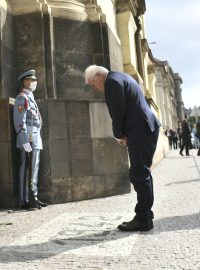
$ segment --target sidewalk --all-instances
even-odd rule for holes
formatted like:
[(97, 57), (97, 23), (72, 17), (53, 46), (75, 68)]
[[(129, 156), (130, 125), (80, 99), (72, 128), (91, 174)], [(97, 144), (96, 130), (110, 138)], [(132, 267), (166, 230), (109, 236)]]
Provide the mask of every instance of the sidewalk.
[(189, 157), (179, 156), (178, 151), (171, 150), (166, 158), (159, 163), (153, 170), (155, 197), (154, 212), (155, 216), (154, 229), (148, 232), (135, 233), (131, 232), (122, 232), (117, 229), (117, 225), (123, 221), (132, 219), (134, 206), (136, 201), (136, 195), (134, 191), (130, 194), (86, 201), (56, 205), (52, 205), (37, 211), (18, 211), (14, 212), (0, 211), (0, 269), (24, 270), (37, 269), (44, 270), (48, 269), (57, 270), (63, 269), (70, 270), (145, 270), (161, 270), (166, 269), (189, 270), (200, 270), (200, 157), (196, 155), (197, 150), (192, 150)]

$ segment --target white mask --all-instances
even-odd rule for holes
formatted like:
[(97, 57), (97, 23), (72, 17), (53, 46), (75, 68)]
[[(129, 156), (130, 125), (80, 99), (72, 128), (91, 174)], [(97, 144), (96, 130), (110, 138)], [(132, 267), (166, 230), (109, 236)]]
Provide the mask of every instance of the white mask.
[(30, 85), (30, 89), (33, 91), (35, 91), (37, 86), (37, 81), (33, 81), (35, 82), (31, 82)]

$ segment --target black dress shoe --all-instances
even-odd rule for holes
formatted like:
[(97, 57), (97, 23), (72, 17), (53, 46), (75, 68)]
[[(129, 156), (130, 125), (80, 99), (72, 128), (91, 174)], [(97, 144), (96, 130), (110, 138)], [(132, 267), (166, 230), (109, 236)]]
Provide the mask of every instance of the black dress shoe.
[(133, 220), (130, 222), (126, 224), (123, 224), (123, 223), (118, 226), (118, 229), (124, 231), (148, 231), (152, 229), (153, 227), (153, 221), (150, 219), (146, 221), (141, 221)]
[[(151, 210), (149, 214), (149, 219), (152, 220), (154, 219), (154, 214)], [(121, 224), (125, 224), (129, 223), (134, 220), (136, 219), (133, 218), (132, 220), (128, 222), (124, 222)]]
[(178, 153), (182, 156), (185, 156), (180, 152)]

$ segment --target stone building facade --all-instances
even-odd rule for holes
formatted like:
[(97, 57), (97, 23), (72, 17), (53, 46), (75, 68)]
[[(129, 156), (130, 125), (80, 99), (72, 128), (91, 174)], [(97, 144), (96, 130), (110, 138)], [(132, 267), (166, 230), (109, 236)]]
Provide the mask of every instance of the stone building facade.
[[(35, 69), (38, 80), (38, 86), (35, 96), (39, 105), (44, 124), (42, 133), (44, 148), (41, 155), (40, 178), (40, 184), (39, 188), (41, 197), (51, 203), (57, 203), (87, 199), (125, 193), (130, 191), (130, 185), (128, 177), (128, 160), (126, 148), (119, 146), (112, 137), (111, 121), (105, 103), (103, 95), (92, 90), (88, 91), (84, 87), (84, 79), (83, 72), (88, 65), (93, 64), (103, 65), (109, 69), (127, 72), (136, 79), (142, 88), (149, 104), (161, 121), (165, 121), (162, 114), (159, 92), (156, 84), (158, 69), (149, 56), (149, 47), (145, 36), (144, 21), (144, 14), (146, 9), (145, 0), (31, 0), (0, 0), (1, 37), (0, 44), (0, 124), (1, 128), (0, 137), (0, 207), (15, 207), (17, 203), (17, 184), (18, 156), (15, 147), (15, 134), (12, 121), (12, 106), (19, 89), (16, 78), (20, 73), (29, 69)], [(167, 150), (167, 141), (161, 129), (158, 147), (154, 161), (158, 162), (164, 155)], [(177, 104), (174, 101), (168, 105), (172, 107), (172, 118), (177, 116), (173, 113)], [(177, 79), (176, 87), (179, 88), (181, 80)], [(165, 84), (170, 83), (166, 80)]]
[(155, 87), (157, 99), (157, 104), (159, 108), (160, 112), (161, 120), (164, 131), (168, 127), (174, 130), (178, 130), (179, 124), (184, 118), (184, 104), (182, 100), (182, 88), (181, 90), (182, 79), (178, 73), (174, 73), (173, 70), (167, 61), (161, 61), (157, 59), (153, 58), (153, 60), (155, 67), (155, 74), (156, 80)]
[(182, 79), (178, 73), (174, 73), (171, 67), (167, 61), (162, 61), (157, 59), (153, 56), (151, 51), (146, 40), (143, 51), (147, 52), (146, 53), (146, 59), (144, 56), (146, 68), (146, 74), (145, 95), (152, 109), (159, 119), (162, 125), (160, 129), (160, 133), (157, 148), (154, 159), (154, 163), (157, 163), (169, 150), (169, 145), (168, 140), (165, 134), (166, 128), (168, 127), (175, 131), (180, 126), (180, 122), (184, 119), (184, 104), (182, 100), (182, 88), (181, 90)]
[(177, 117), (179, 122), (183, 120), (185, 118), (184, 115), (184, 103), (182, 97), (182, 90), (181, 85), (183, 82), (182, 78), (180, 77), (179, 73), (174, 73), (175, 90), (175, 95), (177, 103)]

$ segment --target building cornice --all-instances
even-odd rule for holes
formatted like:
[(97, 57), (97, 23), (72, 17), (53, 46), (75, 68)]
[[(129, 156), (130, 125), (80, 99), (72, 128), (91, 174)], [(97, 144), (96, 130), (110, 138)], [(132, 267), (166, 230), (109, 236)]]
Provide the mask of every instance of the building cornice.
[(180, 73), (174, 73), (174, 78), (176, 81), (180, 81), (181, 85), (183, 82), (183, 81), (179, 74)]
[(148, 52), (149, 50), (149, 48), (147, 40), (144, 38), (145, 39), (141, 39), (142, 50), (145, 52)]
[(156, 111), (158, 112), (159, 110), (158, 106), (157, 106), (152, 97), (146, 97), (148, 104), (152, 106), (155, 110)]
[(145, 13), (146, 9), (145, 1), (143, 0), (116, 0), (115, 3), (116, 8), (117, 12), (118, 13), (123, 12), (128, 10), (132, 13), (134, 17), (139, 16)]

